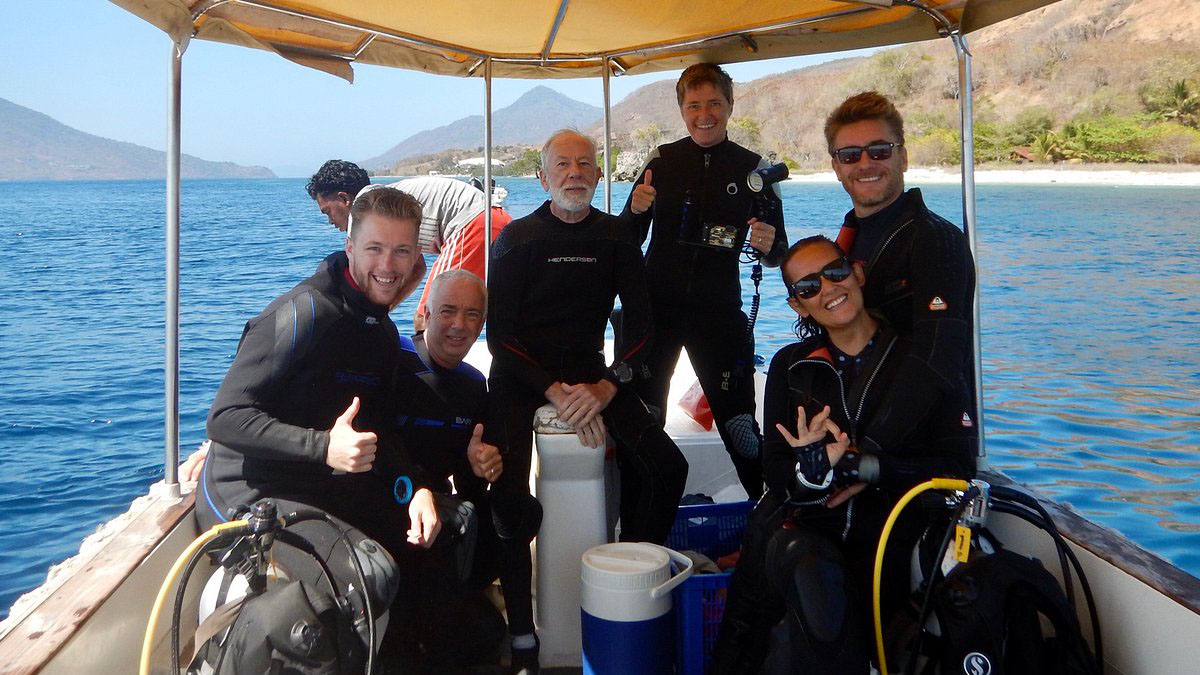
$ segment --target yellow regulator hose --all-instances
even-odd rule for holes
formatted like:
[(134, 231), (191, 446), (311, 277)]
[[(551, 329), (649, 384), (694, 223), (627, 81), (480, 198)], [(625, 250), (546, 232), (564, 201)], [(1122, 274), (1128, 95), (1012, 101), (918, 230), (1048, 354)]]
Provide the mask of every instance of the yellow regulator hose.
[(880, 596), (881, 590), (881, 578), (884, 555), (887, 541), (894, 524), (905, 507), (909, 502), (923, 492), (934, 489), (965, 491), (971, 487), (967, 480), (936, 478), (914, 486), (901, 498), (891, 512), (883, 528), (876, 554), (874, 565), (872, 594), (873, 598), (873, 612), (876, 646), (881, 675), (888, 675), (883, 637)]
[(177, 578), (190, 559), (207, 543), (224, 534), (228, 534), (230, 530), (241, 528), (248, 530), (249, 526), (245, 519), (216, 525), (193, 541), (184, 552), (180, 555), (167, 575), (158, 593), (149, 618), (141, 653), (140, 670), (141, 675), (150, 675), (150, 665), (154, 633), (165, 601)]

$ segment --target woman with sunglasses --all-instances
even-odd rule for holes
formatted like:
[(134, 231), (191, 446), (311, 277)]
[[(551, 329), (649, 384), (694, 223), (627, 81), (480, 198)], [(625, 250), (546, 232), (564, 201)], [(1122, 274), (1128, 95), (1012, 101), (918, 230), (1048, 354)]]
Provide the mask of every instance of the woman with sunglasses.
[[(874, 417), (888, 413), (880, 407), (911, 344), (863, 304), (864, 273), (860, 264), (849, 262), (836, 244), (822, 235), (801, 240), (788, 250), (781, 268), (790, 306), (798, 314), (797, 333), (802, 339), (777, 352), (768, 373), (764, 411), (764, 475), (768, 489), (750, 516), (738, 564), (731, 580), (724, 618), (713, 656), (713, 673), (759, 673), (769, 651), (771, 628), (787, 615), (788, 650), (777, 654), (797, 673), (868, 673), (872, 654), (871, 576), (878, 537), (891, 508), (910, 487), (935, 476), (972, 477), (975, 427), (963, 414), (970, 408), (968, 391), (932, 403), (926, 418), (909, 420), (909, 431), (898, 445), (862, 453), (861, 432)], [(884, 625), (908, 596), (908, 555), (925, 522), (919, 509), (908, 509), (893, 531), (884, 566)]]

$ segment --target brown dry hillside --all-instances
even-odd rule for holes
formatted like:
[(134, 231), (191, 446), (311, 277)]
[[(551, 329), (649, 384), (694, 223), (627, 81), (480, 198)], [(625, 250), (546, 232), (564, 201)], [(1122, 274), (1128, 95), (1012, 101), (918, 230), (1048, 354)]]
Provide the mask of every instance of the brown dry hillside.
[[(985, 127), (1011, 125), (1022, 115), (1044, 118), (1055, 129), (1080, 120), (1133, 118), (1148, 111), (1139, 94), (1146, 86), (1163, 88), (1181, 80), (1189, 83), (1193, 97), (1200, 89), (1200, 4), (1191, 0), (1065, 0), (967, 36), (973, 54), (976, 122)], [(846, 96), (871, 88), (894, 98), (907, 118), (911, 156), (919, 163), (937, 163), (951, 159), (958, 124), (957, 65), (950, 41), (940, 40), (881, 51), (867, 58), (846, 59), (737, 84), (731, 137), (761, 152), (772, 151), (803, 166), (818, 167), (828, 162), (820, 129), (824, 115)], [(613, 109), (613, 129), (618, 147), (637, 150), (683, 134), (670, 82), (657, 82), (634, 92)], [(1095, 160), (1122, 161), (1110, 156), (1096, 156)]]

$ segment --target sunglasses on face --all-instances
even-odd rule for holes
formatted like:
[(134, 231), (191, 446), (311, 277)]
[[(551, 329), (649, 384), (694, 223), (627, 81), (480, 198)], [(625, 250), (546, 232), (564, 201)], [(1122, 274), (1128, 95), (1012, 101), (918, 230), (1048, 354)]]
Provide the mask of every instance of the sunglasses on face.
[(851, 263), (845, 257), (840, 257), (824, 266), (821, 270), (804, 276), (788, 285), (789, 294), (798, 299), (808, 299), (817, 295), (820, 291), (823, 278), (835, 283), (843, 281), (851, 275), (852, 271)]
[(866, 146), (848, 146), (834, 150), (832, 154), (837, 158), (840, 163), (849, 165), (858, 163), (865, 150), (869, 159), (882, 161), (889, 159), (893, 153), (893, 148), (903, 147), (903, 143), (889, 143), (876, 143)]

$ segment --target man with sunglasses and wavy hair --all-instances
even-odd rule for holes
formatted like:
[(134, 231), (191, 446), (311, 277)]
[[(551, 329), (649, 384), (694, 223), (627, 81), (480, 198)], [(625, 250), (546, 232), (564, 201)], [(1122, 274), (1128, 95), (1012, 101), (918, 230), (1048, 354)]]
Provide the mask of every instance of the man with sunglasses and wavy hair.
[[(863, 290), (865, 306), (882, 313), (898, 332), (910, 337), (913, 345), (886, 398), (860, 441), (868, 451), (893, 444), (906, 434), (911, 420), (922, 418), (931, 404), (961, 387), (973, 392), (972, 330), (975, 267), (963, 231), (927, 208), (918, 188), (905, 191), (904, 174), (908, 167), (902, 116), (885, 96), (873, 91), (853, 95), (837, 107), (826, 120), (824, 130), (834, 172), (853, 202), (836, 241), (852, 262), (862, 263), (867, 277)], [(970, 415), (963, 415), (963, 427), (975, 425)]]

